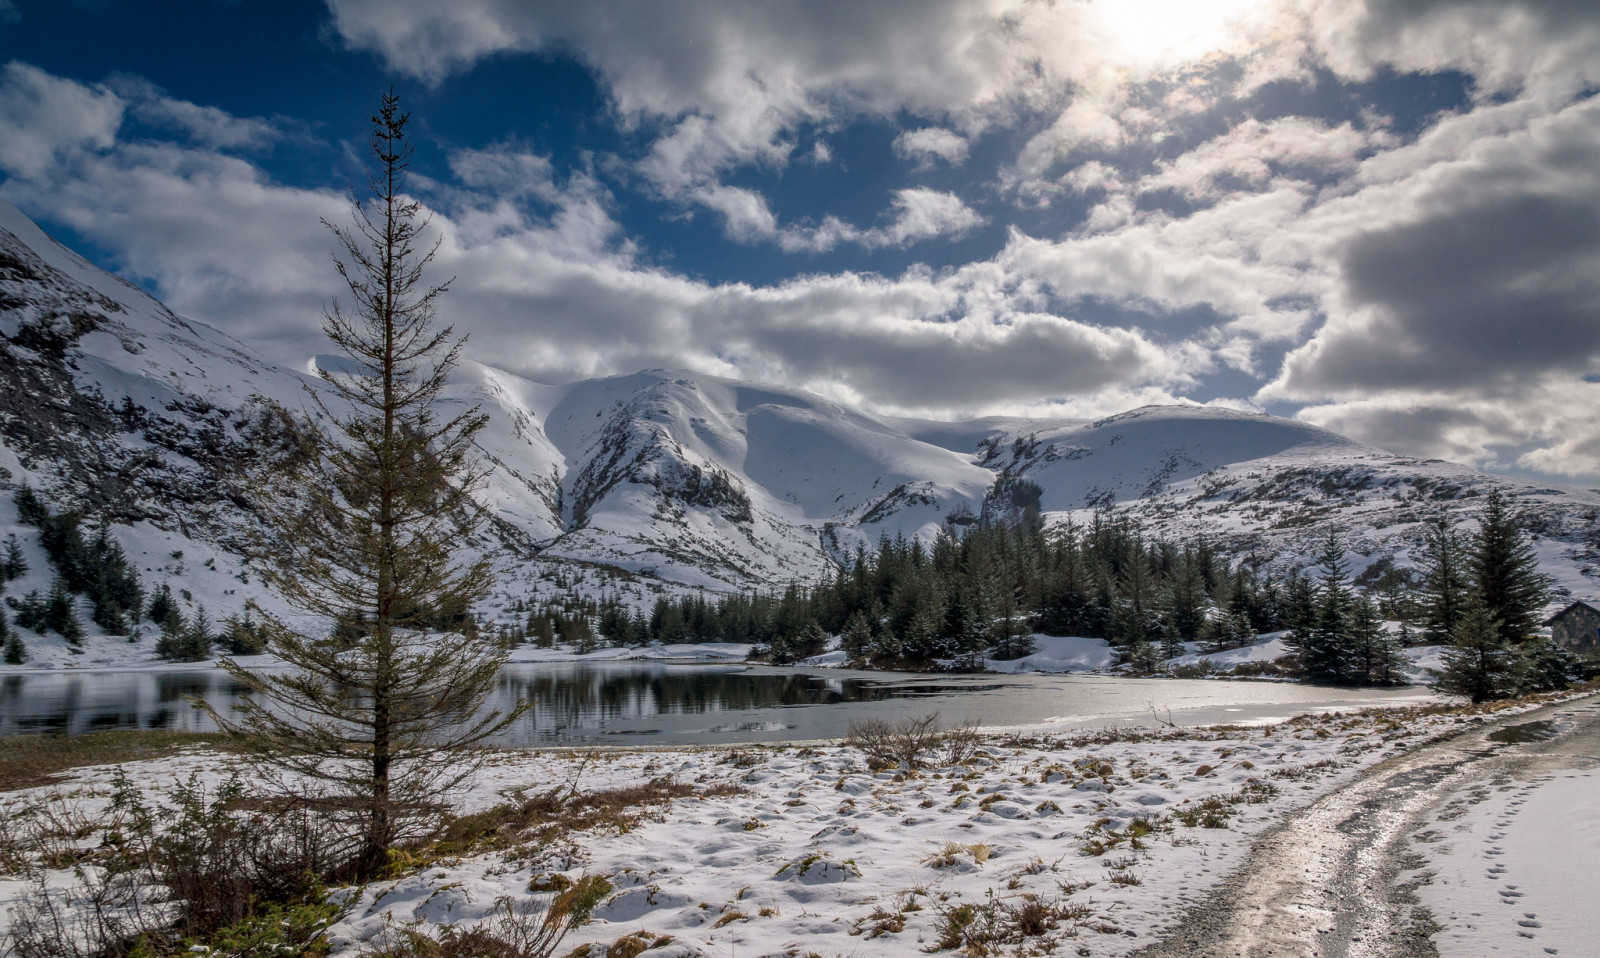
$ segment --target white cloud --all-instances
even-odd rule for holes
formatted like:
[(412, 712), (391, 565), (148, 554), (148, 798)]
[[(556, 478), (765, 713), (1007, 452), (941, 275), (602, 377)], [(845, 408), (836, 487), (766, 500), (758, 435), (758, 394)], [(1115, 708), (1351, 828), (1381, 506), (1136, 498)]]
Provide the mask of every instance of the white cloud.
[(109, 149), (122, 122), (125, 105), (117, 95), (104, 87), (84, 85), (50, 75), (31, 65), (13, 61), (0, 72), (0, 128), (6, 132), (0, 138), (0, 169), (17, 176), (37, 176), (45, 173), (65, 156), (80, 150)]
[[(739, 376), (776, 378), (893, 412), (928, 414), (1094, 405), (1109, 395), (1171, 398), (1165, 387), (1184, 380), (1184, 357), (1135, 332), (1038, 312), (992, 262), (938, 275), (918, 267), (896, 277), (849, 273), (804, 277), (769, 286), (706, 283), (640, 264), (608, 211), (609, 193), (586, 173), (552, 178), (547, 158), (509, 148), (459, 153), (451, 159), (459, 186), (415, 181), (432, 207), (433, 224), (442, 238), (436, 274), (457, 277), (441, 311), (471, 339), (468, 353), (535, 378), (558, 380), (658, 366), (680, 366)], [(320, 348), (319, 309), (340, 290), (326, 259), (332, 244), (318, 220), (347, 218), (346, 200), (332, 190), (305, 190), (274, 183), (249, 161), (190, 143), (68, 138), (51, 167), (9, 164), (1, 192), (26, 211), (67, 225), (112, 252), (125, 274), (153, 282), (176, 310), (266, 347), (277, 359), (295, 365)], [(971, 227), (978, 219), (957, 198), (933, 190), (899, 192), (883, 226), (856, 232), (853, 242), (900, 243)], [(45, 76), (58, 95), (95, 98), (94, 89)], [(0, 103), (15, 97), (11, 82), (35, 88), (40, 77), (17, 74), (0, 83)], [(517, 183), (548, 212), (540, 216), (519, 201)], [(731, 208), (761, 209), (743, 196), (723, 196)]]
[(861, 229), (833, 216), (826, 216), (819, 225), (780, 225), (763, 196), (752, 190), (717, 183), (697, 189), (692, 198), (723, 217), (725, 235), (732, 240), (745, 243), (774, 242), (788, 252), (824, 252), (849, 243), (868, 249), (904, 245), (944, 236), (957, 237), (986, 221), (954, 194), (928, 189), (915, 188), (895, 190), (888, 213), (893, 218), (883, 226)]
[(952, 166), (960, 166), (966, 161), (969, 151), (969, 143), (967, 139), (947, 129), (936, 127), (927, 127), (903, 132), (894, 140), (892, 147), (897, 155), (917, 161), (919, 169), (930, 168), (936, 159)]
[(159, 128), (180, 132), (196, 144), (221, 149), (252, 149), (266, 146), (280, 137), (280, 131), (270, 123), (258, 118), (239, 118), (219, 109), (169, 97), (160, 88), (141, 78), (117, 75), (107, 85), (127, 103), (131, 114), (139, 120)]

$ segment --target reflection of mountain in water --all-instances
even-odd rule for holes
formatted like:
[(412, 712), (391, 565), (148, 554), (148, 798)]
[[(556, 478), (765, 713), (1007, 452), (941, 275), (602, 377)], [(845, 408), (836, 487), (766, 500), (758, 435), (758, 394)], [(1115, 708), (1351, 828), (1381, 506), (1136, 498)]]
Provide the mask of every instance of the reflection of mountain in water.
[(600, 730), (614, 721), (877, 701), (921, 695), (993, 689), (988, 685), (914, 683), (910, 684), (801, 674), (781, 674), (733, 669), (683, 669), (642, 667), (627, 672), (574, 666), (530, 673), (509, 670), (501, 676), (493, 704), (505, 709), (525, 700), (534, 703), (519, 732), (543, 735), (573, 729)]
[[(658, 727), (686, 732), (683, 717), (869, 703), (933, 694), (990, 690), (993, 685), (782, 673), (732, 666), (669, 666), (641, 663), (612, 663), (592, 665), (513, 665), (501, 675), (491, 704), (506, 709), (526, 700), (534, 707), (505, 740), (512, 745), (570, 737), (592, 738), (594, 734), (645, 734)], [(208, 720), (189, 703), (200, 698), (227, 714), (247, 690), (216, 669), (180, 671), (157, 670), (9, 675), (0, 680), (0, 734), (47, 732), (76, 734), (107, 729), (208, 729)], [(725, 730), (771, 725), (780, 728), (800, 719), (728, 715), (729, 722), (712, 725)]]

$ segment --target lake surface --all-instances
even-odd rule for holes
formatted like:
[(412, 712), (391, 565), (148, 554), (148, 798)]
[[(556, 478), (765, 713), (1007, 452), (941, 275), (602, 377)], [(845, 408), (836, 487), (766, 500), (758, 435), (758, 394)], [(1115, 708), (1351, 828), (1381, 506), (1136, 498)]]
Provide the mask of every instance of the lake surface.
[[(1378, 690), (1334, 689), (1281, 683), (1138, 679), (1083, 675), (939, 675), (735, 665), (609, 662), (510, 664), (500, 676), (492, 701), (502, 708), (530, 699), (534, 707), (496, 741), (501, 745), (648, 744), (664, 745), (824, 739), (844, 736), (851, 721), (864, 717), (901, 718), (937, 710), (948, 723), (971, 720), (990, 727), (1045, 725), (1062, 729), (1123, 724), (1152, 724), (1152, 712), (1183, 725), (1271, 721), (1301, 713), (1430, 701), (1424, 689)], [(209, 719), (189, 703), (200, 696), (225, 713), (244, 690), (217, 668), (163, 668), (10, 674), (0, 678), (0, 735), (45, 732), (76, 734), (107, 729), (212, 729)]]

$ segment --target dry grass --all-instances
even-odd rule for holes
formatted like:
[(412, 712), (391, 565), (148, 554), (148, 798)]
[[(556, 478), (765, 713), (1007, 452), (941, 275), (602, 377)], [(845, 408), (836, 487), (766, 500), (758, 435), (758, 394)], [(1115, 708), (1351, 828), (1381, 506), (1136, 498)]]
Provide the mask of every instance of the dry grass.
[(77, 768), (129, 763), (165, 757), (185, 748), (204, 747), (220, 750), (228, 749), (227, 737), (219, 733), (201, 733), (161, 730), (100, 731), (76, 736), (44, 735), (19, 735), (0, 738), (0, 792), (32, 788), (57, 782), (62, 774)]
[(467, 854), (509, 848), (530, 842), (542, 844), (571, 831), (589, 831), (603, 828), (626, 834), (643, 821), (658, 816), (664, 806), (677, 799), (692, 797), (705, 798), (741, 794), (742, 788), (725, 784), (703, 789), (667, 778), (657, 778), (641, 784), (593, 792), (578, 792), (562, 789), (530, 795), (520, 793), (515, 800), (481, 812), (449, 818), (435, 837), (429, 850), (434, 855)]

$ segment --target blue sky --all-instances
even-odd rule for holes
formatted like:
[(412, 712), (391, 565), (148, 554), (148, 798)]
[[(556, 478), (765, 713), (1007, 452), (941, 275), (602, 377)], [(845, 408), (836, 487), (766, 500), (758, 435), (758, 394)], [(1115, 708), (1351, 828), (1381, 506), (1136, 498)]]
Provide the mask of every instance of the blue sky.
[(319, 350), (319, 309), (338, 289), (320, 219), (347, 217), (343, 194), (360, 179), (365, 116), (391, 85), (416, 117), (415, 189), (443, 238), (439, 274), (458, 276), (445, 308), (480, 360), (547, 382), (661, 366), (798, 385), (883, 413), (951, 418), (990, 414), (1097, 416), (1148, 402), (1214, 402), (1301, 417), (1403, 453), (1467, 461), (1501, 471), (1590, 483), (1600, 466), (1600, 142), (1600, 9), (1576, 0), (1119, 0), (731, 4), (672, 0), (649, 4), (394, 0), (0, 0), (0, 193), (72, 246), (151, 290), (181, 313), (218, 326), (287, 363)]

